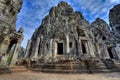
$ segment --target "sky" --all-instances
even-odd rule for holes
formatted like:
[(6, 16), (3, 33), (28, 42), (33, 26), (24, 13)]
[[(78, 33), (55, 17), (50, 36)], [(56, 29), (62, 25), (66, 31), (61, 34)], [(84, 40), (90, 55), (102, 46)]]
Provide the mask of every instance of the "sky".
[(59, 2), (64, 1), (71, 5), (74, 10), (74, 11), (78, 11), (82, 13), (86, 20), (87, 20), (91, 23), (92, 22), (98, 17), (105, 20), (109, 25), (109, 18), (108, 20), (109, 11), (112, 7), (118, 4), (120, 4), (120, 0), (23, 0), (22, 8), (21, 8), (20, 12), (17, 17), (16, 26), (17, 30), (21, 27), (25, 28), (24, 29), (24, 38), (21, 45), (21, 47), (22, 45), (25, 49), (28, 41), (29, 38), (30, 40), (33, 33), (41, 24), (42, 19), (47, 15), (48, 15), (49, 11), (50, 11), (51, 7), (56, 6)]

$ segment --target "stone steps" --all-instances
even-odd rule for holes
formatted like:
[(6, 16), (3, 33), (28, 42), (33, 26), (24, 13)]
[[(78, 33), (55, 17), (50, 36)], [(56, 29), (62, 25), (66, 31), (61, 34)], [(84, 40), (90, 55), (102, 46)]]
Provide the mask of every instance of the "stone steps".
[[(40, 64), (36, 64), (34, 68), (31, 68), (32, 71), (35, 71), (40, 72), (38, 71), (43, 72), (49, 72), (64, 73), (89, 73), (90, 72), (95, 73), (99, 73), (114, 72), (120, 72), (120, 69), (118, 68), (114, 68), (114, 67), (110, 69), (108, 69), (108, 68), (103, 61), (101, 61), (97, 63), (97, 66), (96, 64), (92, 62), (88, 62), (89, 64), (89, 66), (84, 65), (86, 64), (78, 63), (50, 63), (52, 64), (48, 63)], [(117, 65), (117, 63), (114, 65), (119, 66), (120, 66), (119, 63), (119, 61)]]
[(88, 71), (86, 69), (78, 70), (79, 69), (74, 70), (76, 69), (69, 69), (71, 70), (65, 69), (66, 70), (62, 69), (31, 69), (32, 71), (41, 72), (47, 72), (60, 73), (78, 73), (79, 70), (79, 73), (86, 73)]
[(0, 74), (11, 73), (11, 69), (10, 71), (9, 67), (4, 66), (0, 66)]
[(57, 69), (53, 68), (55, 69), (46, 68), (48, 69), (38, 68), (34, 68), (36, 69), (31, 69), (32, 71), (41, 72), (50, 72), (63, 73), (89, 73), (90, 70), (92, 73), (100, 73), (105, 72), (103, 73), (107, 72), (118, 71), (115, 69), (111, 70), (105, 69), (95, 69), (93, 68), (89, 70), (84, 68), (83, 70), (83, 68), (79, 69), (74, 69), (76, 68), (72, 69), (62, 69), (64, 68), (60, 69), (61, 68)]
[(11, 68), (10, 66), (11, 72), (23, 72), (27, 71), (27, 68), (24, 66), (12, 66)]

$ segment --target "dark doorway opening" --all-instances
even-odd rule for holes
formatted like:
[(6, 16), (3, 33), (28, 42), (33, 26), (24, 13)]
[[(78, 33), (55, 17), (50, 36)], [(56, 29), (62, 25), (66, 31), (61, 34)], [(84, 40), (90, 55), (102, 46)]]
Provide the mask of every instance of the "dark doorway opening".
[(69, 48), (72, 48), (72, 42), (69, 42)]
[(11, 40), (9, 46), (7, 50), (7, 54), (9, 54), (13, 46), (13, 45), (17, 43), (17, 40)]
[(87, 53), (86, 48), (86, 41), (81, 40), (83, 41), (81, 41), (82, 50), (83, 54), (86, 54)]
[(62, 55), (63, 53), (63, 43), (57, 43), (57, 53), (58, 55)]
[(112, 52), (111, 48), (108, 48), (108, 52), (111, 59), (113, 59), (114, 58)]

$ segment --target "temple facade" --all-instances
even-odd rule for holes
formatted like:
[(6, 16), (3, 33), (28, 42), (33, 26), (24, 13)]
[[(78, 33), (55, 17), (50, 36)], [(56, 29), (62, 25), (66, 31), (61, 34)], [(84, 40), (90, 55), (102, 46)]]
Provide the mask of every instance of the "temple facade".
[(38, 62), (41, 60), (44, 62), (55, 62), (66, 59), (68, 60), (72, 60), (76, 61), (77, 59), (88, 60), (91, 58), (104, 59), (112, 59), (119, 60), (120, 58), (120, 50), (119, 52), (120, 47), (117, 45), (119, 45), (120, 37), (119, 39), (114, 35), (114, 31), (111, 30), (109, 25), (103, 20), (99, 18), (98, 18), (93, 22), (90, 24), (84, 17), (81, 13), (73, 10), (71, 6), (67, 3), (62, 1), (56, 6), (51, 8), (50, 12), (43, 20), (41, 25), (38, 29), (37, 28), (33, 34), (32, 38), (28, 41), (28, 43), (25, 54), (25, 59), (29, 59), (34, 60)]

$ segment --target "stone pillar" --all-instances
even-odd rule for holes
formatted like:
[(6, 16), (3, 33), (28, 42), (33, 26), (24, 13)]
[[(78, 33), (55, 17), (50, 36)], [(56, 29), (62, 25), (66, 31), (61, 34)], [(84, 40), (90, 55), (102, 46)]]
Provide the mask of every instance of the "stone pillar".
[(116, 55), (120, 53), (116, 53), (115, 47), (112, 47), (112, 51), (114, 59), (119, 59), (118, 55)]
[(97, 57), (101, 58), (101, 55), (100, 52), (101, 54), (99, 44), (95, 43), (96, 51), (96, 53)]
[(50, 42), (50, 49), (49, 53), (50, 51), (50, 55), (52, 58), (52, 51), (53, 43), (53, 39), (51, 39)]
[(55, 42), (53, 42), (54, 46), (53, 47), (53, 52), (54, 50), (53, 55), (54, 59), (57, 55), (57, 43)]
[(55, 55), (55, 40), (53, 38), (52, 46), (51, 50), (52, 48), (52, 56), (54, 59)]
[[(95, 53), (93, 44), (89, 41), (88, 42), (88, 43), (86, 47), (89, 48), (88, 49), (88, 53), (93, 57), (95, 57), (95, 55), (94, 51)], [(89, 47), (87, 47), (87, 46), (88, 46)]]
[(55, 40), (53, 38), (52, 47), (52, 56), (54, 59), (55, 49)]
[(108, 46), (104, 45), (104, 57), (105, 59), (110, 58), (110, 56), (108, 52), (107, 47)]
[(82, 52), (82, 48), (81, 41), (79, 38), (78, 45), (78, 53), (79, 55), (84, 54)]
[(40, 41), (40, 38), (37, 38), (37, 42), (34, 55), (32, 58), (38, 58), (38, 54)]
[(30, 46), (31, 42), (31, 40), (28, 40), (28, 43), (26, 49), (24, 58), (26, 59), (28, 57), (29, 53)]
[(110, 58), (109, 54), (108, 53), (107, 48), (103, 43), (101, 47), (100, 45), (100, 51), (101, 49), (100, 53), (101, 51), (101, 58), (106, 59)]
[(70, 36), (66, 35), (66, 52), (68, 55), (70, 50), (69, 47), (69, 37)]
[(115, 48), (115, 50), (117, 54), (119, 61), (120, 59), (120, 44), (117, 44)]
[(17, 60), (18, 54), (18, 52), (20, 48), (20, 42), (19, 40), (15, 47), (12, 58), (10, 65), (11, 66), (15, 65)]

